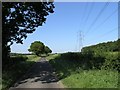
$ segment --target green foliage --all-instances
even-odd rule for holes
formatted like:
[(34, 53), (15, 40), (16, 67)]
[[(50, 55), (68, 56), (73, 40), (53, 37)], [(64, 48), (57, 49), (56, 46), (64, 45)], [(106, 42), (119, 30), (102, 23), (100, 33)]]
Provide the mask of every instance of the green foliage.
[[(2, 68), (4, 68), (4, 65), (8, 63), (9, 63), (10, 57), (9, 52), (10, 54), (10, 47), (5, 45), (6, 46), (2, 46)], [(3, 44), (2, 43), (2, 45), (3, 45)]]
[(52, 50), (47, 46), (45, 46), (44, 51), (44, 53), (49, 54), (47, 53), (52, 53)]
[(99, 44), (86, 47), (82, 48), (82, 50), (80, 50), (84, 53), (88, 53), (87, 52), (89, 53), (90, 51), (95, 52), (111, 52), (120, 51), (118, 49), (120, 48), (118, 48), (120, 41), (120, 39), (118, 39), (118, 40), (113, 42), (111, 41), (112, 42), (103, 43), (99, 43)]
[(48, 13), (52, 13), (54, 12), (53, 10), (54, 6), (52, 2), (3, 2), (2, 5), (2, 18), (3, 16), (2, 20), (3, 28), (2, 27), (3, 31), (3, 40), (9, 40), (6, 42), (11, 42), (12, 44), (14, 40), (17, 43), (22, 43), (22, 38), (26, 38), (28, 36), (25, 34), (29, 33), (33, 33), (34, 30), (35, 32), (35, 28), (39, 26), (42, 26), (43, 22), (44, 24), (46, 20), (46, 16), (50, 14)]
[[(120, 39), (118, 39), (118, 40), (113, 42), (101, 43), (96, 45), (85, 47), (82, 49), (82, 53), (85, 55), (92, 54), (91, 56), (87, 56), (89, 59), (92, 55), (93, 58), (91, 59), (94, 64), (96, 63), (96, 65), (101, 63), (100, 67), (99, 68), (103, 69), (107, 69), (116, 70), (120, 71), (119, 67), (120, 69), (120, 63), (119, 62), (120, 58), (118, 54), (119, 50), (118, 46), (119, 48)], [(98, 59), (95, 57), (100, 57)]]
[(14, 62), (15, 61), (17, 60), (18, 62), (25, 61), (29, 58), (26, 56), (21, 55), (17, 55), (17, 57), (15, 56), (16, 57), (11, 57), (10, 60)]
[(18, 79), (22, 77), (26, 72), (26, 71), (30, 69), (33, 64), (40, 59), (40, 58), (35, 55), (26, 55), (28, 56), (24, 55), (20, 55), (18, 56), (10, 57), (11, 62), (10, 62), (7, 64), (2, 72), (2, 90), (8, 90), (17, 80), (18, 82)]
[(118, 54), (119, 49), (118, 46), (119, 40), (114, 42), (102, 43), (97, 45), (86, 47), (83, 48), (81, 53), (71, 53), (71, 52), (60, 54), (58, 57), (50, 58), (49, 62), (51, 63), (56, 70), (57, 72), (57, 77), (58, 75), (59, 79), (62, 79), (64, 85), (71, 88), (117, 88), (118, 86), (118, 73), (120, 70), (120, 58)]
[(39, 41), (36, 41), (32, 43), (31, 42), (30, 49), (27, 50), (30, 52), (32, 52), (35, 53), (38, 57), (40, 53), (41, 55), (44, 51), (44, 44), (43, 43)]
[(50, 58), (47, 59), (51, 59), (49, 61), (53, 66), (54, 68), (55, 66), (57, 73), (58, 71), (58, 76), (60, 79), (65, 78), (65, 77), (70, 75), (71, 71), (75, 71), (78, 72), (82, 70), (109, 70), (120, 71), (119, 68), (120, 70), (120, 65), (118, 56), (117, 52), (115, 53), (116, 52), (112, 53), (111, 52), (107, 53), (109, 52), (102, 53), (98, 54), (100, 53), (93, 54), (95, 53), (86, 53), (88, 54), (82, 53), (69, 53), (71, 52), (67, 53), (60, 54), (54, 57), (54, 55), (48, 57)]
[(51, 54), (45, 58), (48, 60), (50, 60), (55, 58), (59, 56), (61, 54)]
[(3, 64), (6, 63), (9, 58), (10, 47), (13, 43), (14, 42), (23, 44), (21, 43), (23, 43), (23, 39), (26, 39), (27, 38), (27, 34), (33, 33), (35, 31), (36, 27), (41, 26), (42, 26), (44, 22), (45, 24), (46, 19), (46, 15), (47, 16), (51, 13), (53, 13), (54, 6), (53, 2), (2, 2), (2, 47), (3, 55), (2, 53), (3, 57), (2, 55), (3, 60)]
[[(55, 55), (48, 56), (49, 61), (54, 68), (56, 69), (57, 75), (60, 80), (62, 80), (63, 84), (67, 87), (65, 88), (117, 88), (118, 86), (118, 72), (116, 71), (106, 69), (108, 70), (103, 70), (92, 68), (90, 68), (90, 65), (93, 65), (88, 63), (90, 63), (90, 61), (95, 63), (98, 64), (95, 62), (99, 62), (102, 60), (98, 59), (98, 60), (94, 58), (94, 60), (91, 59), (93, 58), (89, 53), (88, 56), (89, 56), (88, 59), (83, 55), (79, 53), (69, 53), (71, 52), (67, 53)], [(79, 55), (79, 60), (78, 58)], [(77, 55), (77, 59), (76, 57)], [(96, 55), (95, 57), (97, 57)]]
[(62, 54), (61, 55), (60, 59), (65, 60), (68, 62), (69, 62), (73, 63), (77, 65), (83, 69), (88, 69), (86, 70), (91, 69), (100, 69), (103, 63), (104, 63), (105, 57), (99, 54), (98, 56), (98, 54), (90, 53), (73, 53), (70, 52)]
[(117, 87), (118, 83), (118, 73), (113, 71), (101, 70), (91, 70), (89, 71), (83, 71), (79, 73), (72, 74), (68, 77), (64, 78), (62, 81), (63, 84), (69, 88), (92, 88), (92, 89), (88, 89), (90, 90), (94, 90), (93, 89), (94, 88), (117, 88), (118, 86)]
[(29, 55), (27, 56), (32, 55), (34, 54), (29, 53), (10, 53), (10, 56), (14, 56), (25, 55)]
[(120, 71), (120, 61), (119, 63), (120, 59), (118, 56), (118, 51), (116, 54), (112, 53), (107, 53), (105, 57), (105, 61), (101, 68), (103, 69), (110, 70), (116, 70)]
[(29, 52), (33, 52), (34, 53), (38, 56), (45, 53), (47, 54), (52, 52), (52, 51), (49, 47), (44, 45), (43, 43), (39, 41), (36, 41), (32, 43), (31, 42), (30, 49), (28, 49)]

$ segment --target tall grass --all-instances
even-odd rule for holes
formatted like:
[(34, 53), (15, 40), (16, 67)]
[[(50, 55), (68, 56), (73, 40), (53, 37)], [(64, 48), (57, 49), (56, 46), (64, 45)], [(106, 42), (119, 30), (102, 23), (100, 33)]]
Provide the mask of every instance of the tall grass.
[(117, 88), (118, 86), (118, 72), (103, 70), (91, 70), (87, 71), (83, 71), (78, 73), (72, 74), (68, 77), (66, 77), (66, 78), (62, 80), (63, 84), (69, 88)]

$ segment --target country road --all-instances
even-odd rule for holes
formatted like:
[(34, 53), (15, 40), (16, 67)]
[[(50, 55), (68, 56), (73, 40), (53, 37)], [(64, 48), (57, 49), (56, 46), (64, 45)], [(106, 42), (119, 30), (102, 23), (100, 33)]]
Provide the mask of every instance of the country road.
[(32, 68), (16, 83), (14, 83), (16, 84), (12, 86), (9, 90), (15, 90), (19, 88), (64, 88), (62, 84), (58, 79), (55, 74), (55, 71), (54, 70), (47, 60), (43, 57), (44, 58), (41, 58), (38, 62), (34, 64)]

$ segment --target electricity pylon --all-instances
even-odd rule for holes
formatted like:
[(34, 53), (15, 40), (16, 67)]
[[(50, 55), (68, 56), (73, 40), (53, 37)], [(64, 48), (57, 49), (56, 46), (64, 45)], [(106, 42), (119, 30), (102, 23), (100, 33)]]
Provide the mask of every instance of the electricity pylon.
[(83, 46), (83, 33), (80, 29), (79, 34), (79, 51), (80, 53)]

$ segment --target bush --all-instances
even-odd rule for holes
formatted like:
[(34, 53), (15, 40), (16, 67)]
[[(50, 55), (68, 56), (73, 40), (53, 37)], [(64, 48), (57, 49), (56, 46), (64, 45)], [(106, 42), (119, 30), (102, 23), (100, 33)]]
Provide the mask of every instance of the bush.
[(27, 56), (19, 55), (15, 57), (11, 57), (11, 59), (13, 62), (16, 61), (25, 61), (29, 58)]
[(107, 70), (105, 69), (110, 70), (119, 70), (120, 62), (119, 64), (120, 57), (119, 59), (117, 52), (116, 54), (108, 52), (101, 52), (97, 51), (95, 52), (80, 53), (72, 53), (70, 52), (62, 54), (61, 57), (62, 60), (66, 60), (68, 63), (71, 62), (73, 63), (71, 64), (76, 64), (76, 66), (78, 66), (82, 68), (83, 69), (88, 69), (86, 70), (93, 69), (103, 69)]
[(105, 61), (102, 67), (100, 68), (104, 69), (117, 70), (119, 70), (120, 66), (120, 61), (119, 63), (120, 57), (119, 59), (118, 54), (106, 54), (105, 59)]

